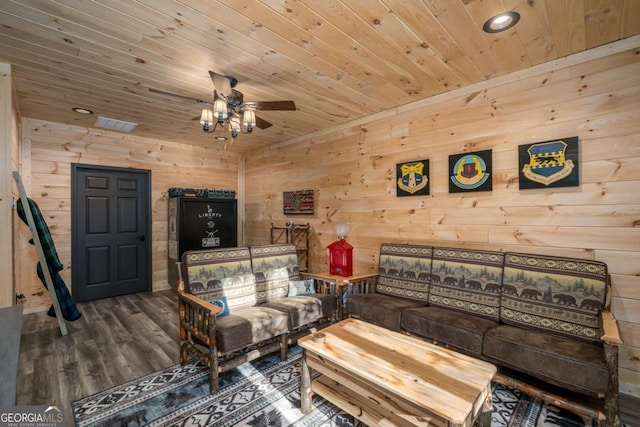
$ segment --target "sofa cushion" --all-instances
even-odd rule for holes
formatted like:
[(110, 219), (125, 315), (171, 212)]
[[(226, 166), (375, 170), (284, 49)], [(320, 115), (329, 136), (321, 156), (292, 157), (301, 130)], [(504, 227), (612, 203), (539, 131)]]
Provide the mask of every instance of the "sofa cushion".
[(568, 389), (587, 394), (603, 393), (607, 392), (608, 373), (604, 358), (604, 352), (601, 346), (547, 332), (520, 328), (508, 325), (502, 325), (488, 331), (485, 335), (483, 350), (483, 354), (505, 366)]
[(223, 310), (215, 315), (218, 317), (222, 317), (230, 314), (230, 310), (228, 304), (228, 302), (226, 296), (220, 296), (219, 298), (208, 301), (211, 303), (221, 308)]
[(301, 295), (311, 295), (315, 294), (314, 279), (306, 279), (304, 280), (290, 280), (288, 283), (288, 297), (291, 297)]
[(389, 296), (382, 294), (353, 294), (348, 296), (347, 305), (349, 315), (394, 331), (400, 331), (402, 310), (425, 306), (424, 302)]
[(296, 248), (293, 244), (272, 244), (253, 246), (250, 248), (251, 258), (251, 263), (256, 280), (257, 302), (259, 304), (285, 297), (288, 295), (288, 284), (289, 280), (297, 280), (299, 272), (298, 260)]
[(263, 304), (262, 306), (272, 308), (289, 314), (289, 325), (292, 330), (308, 324), (319, 320), (324, 317), (328, 317), (332, 316), (336, 313), (337, 305), (337, 300), (335, 295), (323, 294), (316, 294), (312, 295), (303, 295), (278, 299), (274, 301)]
[(214, 300), (226, 295), (229, 309), (234, 310), (254, 306), (256, 302), (256, 283), (252, 272), (249, 248), (244, 247), (220, 249), (194, 251), (188, 251), (184, 253), (182, 258), (186, 269), (187, 279), (187, 290), (192, 294), (207, 301)]
[(605, 302), (607, 271), (606, 264), (597, 261), (506, 252), (502, 293), (501, 320), (505, 323), (516, 326), (531, 327), (578, 338), (595, 343), (600, 341), (599, 324), (599, 313)]
[(468, 314), (458, 312), (447, 308), (433, 307), (422, 307), (405, 310), (402, 314), (401, 325), (402, 329), (413, 334), (433, 340), (439, 344), (454, 348), (475, 356), (481, 356), (485, 332), (501, 324), (492, 320)]
[(248, 308), (237, 310), (231, 314), (217, 319), (216, 331), (217, 347), (218, 351), (223, 354), (235, 351), (246, 347), (278, 336), (288, 332), (288, 314), (281, 311), (266, 307), (255, 306)]
[(502, 252), (447, 248), (434, 248), (429, 299), (429, 305), (444, 307), (484, 317), (495, 321), (499, 321), (500, 307), (500, 289), (504, 256)]
[(376, 288), (376, 293), (402, 297), (424, 302), (428, 301), (429, 281), (431, 270), (431, 263), (432, 247), (426, 246), (385, 243), (381, 245), (379, 263), (379, 276)]

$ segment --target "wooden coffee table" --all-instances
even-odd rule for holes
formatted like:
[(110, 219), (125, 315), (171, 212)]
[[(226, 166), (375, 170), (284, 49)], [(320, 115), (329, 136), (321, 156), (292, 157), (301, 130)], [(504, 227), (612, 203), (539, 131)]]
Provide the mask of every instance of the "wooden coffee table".
[[(347, 319), (299, 340), (298, 344), (303, 348), (301, 390), (302, 412), (309, 413), (312, 409), (311, 395), (315, 392), (368, 425), (374, 426), (399, 425), (432, 426), (472, 426), (476, 418), (482, 426), (490, 426), (491, 406), (491, 380), (497, 370), (493, 365), (426, 342), (422, 340), (398, 333), (355, 319)], [(312, 382), (309, 368), (318, 371), (321, 375)]]

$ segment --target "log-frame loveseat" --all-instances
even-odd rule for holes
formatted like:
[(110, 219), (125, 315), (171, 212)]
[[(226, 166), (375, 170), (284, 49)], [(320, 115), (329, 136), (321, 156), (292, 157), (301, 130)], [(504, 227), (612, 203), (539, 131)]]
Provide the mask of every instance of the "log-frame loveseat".
[(293, 244), (273, 244), (256, 246), (192, 251), (183, 253), (182, 262), (176, 263), (178, 282), (178, 301), (180, 336), (180, 363), (185, 364), (194, 356), (203, 361), (209, 370), (211, 394), (217, 394), (219, 374), (271, 353), (279, 352), (282, 360), (286, 360), (289, 347), (295, 344), (301, 336), (328, 325), (336, 320), (338, 297), (336, 293), (315, 292), (312, 280), (300, 280), (297, 253)]
[(616, 320), (610, 312), (611, 286), (606, 264), (598, 261), (530, 254), (388, 243), (380, 246), (378, 282), (362, 294), (349, 294), (347, 310), (349, 315), (394, 330), (403, 332), (496, 364), (501, 369), (494, 379), (573, 412), (590, 417), (600, 424), (610, 427), (619, 427), (618, 347), (622, 342)]

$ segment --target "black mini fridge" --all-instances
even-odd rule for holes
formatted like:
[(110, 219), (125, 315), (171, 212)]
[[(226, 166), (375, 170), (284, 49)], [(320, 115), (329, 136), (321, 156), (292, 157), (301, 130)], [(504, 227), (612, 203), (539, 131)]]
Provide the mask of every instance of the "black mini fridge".
[(181, 260), (182, 254), (189, 250), (194, 250), (237, 247), (237, 200), (230, 198), (213, 198), (186, 196), (169, 197), (169, 240), (168, 245), (169, 261), (168, 265), (169, 273), (169, 281), (172, 287), (177, 288), (177, 276), (175, 263)]

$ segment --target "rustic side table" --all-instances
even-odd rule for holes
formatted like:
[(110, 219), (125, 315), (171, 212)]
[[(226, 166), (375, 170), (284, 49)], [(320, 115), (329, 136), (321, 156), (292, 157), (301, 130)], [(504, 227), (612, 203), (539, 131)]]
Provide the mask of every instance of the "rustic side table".
[(322, 293), (326, 293), (338, 295), (338, 320), (344, 319), (346, 315), (346, 301), (349, 294), (355, 294), (372, 292), (376, 282), (378, 275), (377, 273), (369, 273), (363, 274), (357, 273), (350, 276), (344, 276), (334, 275), (327, 273), (315, 273), (301, 272), (300, 276), (304, 278), (310, 278), (314, 279), (317, 292)]

